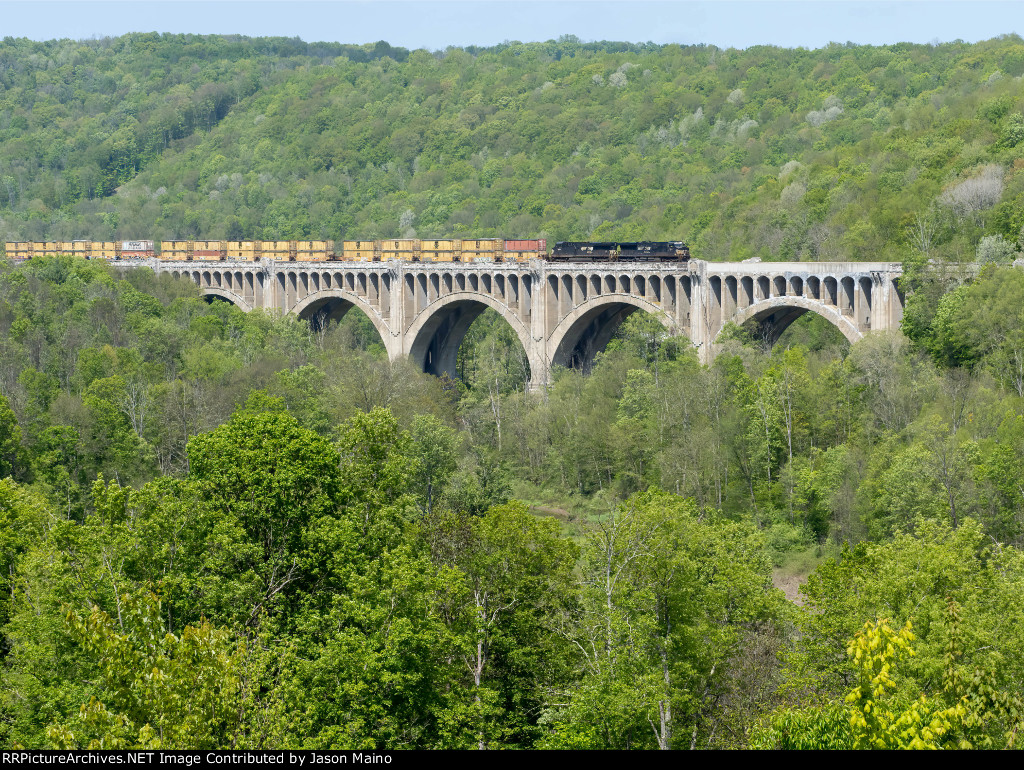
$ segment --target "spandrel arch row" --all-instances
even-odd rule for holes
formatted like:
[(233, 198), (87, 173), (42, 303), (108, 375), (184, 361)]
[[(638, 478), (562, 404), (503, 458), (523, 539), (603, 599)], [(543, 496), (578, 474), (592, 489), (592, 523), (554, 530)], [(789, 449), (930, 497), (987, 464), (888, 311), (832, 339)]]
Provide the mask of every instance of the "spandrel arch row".
[(889, 263), (805, 263), (800, 270), (782, 270), (771, 263), (765, 263), (759, 272), (709, 272), (705, 314), (715, 338), (727, 322), (742, 325), (752, 321), (760, 325), (772, 345), (791, 323), (806, 312), (816, 312), (830, 322), (852, 343), (870, 332), (899, 327), (905, 298), (899, 289), (898, 280), (902, 272), (901, 265)]
[(855, 341), (871, 331), (899, 327), (904, 299), (897, 286), (901, 266), (889, 263), (712, 263), (694, 260), (684, 265), (555, 265), (537, 260), (528, 264), (326, 263), (315, 265), (255, 265), (251, 263), (207, 265), (156, 263), (156, 269), (192, 279), (205, 295), (225, 298), (247, 311), (256, 307), (299, 315), (315, 323), (338, 319), (355, 307), (371, 320), (392, 360), (407, 355), (430, 374), (454, 373), (456, 353), (472, 321), (488, 307), (498, 312), (519, 338), (528, 359), (534, 386), (546, 383), (554, 366), (588, 367), (625, 318), (639, 309), (656, 316), (671, 333), (687, 336), (706, 364), (715, 356), (717, 338), (726, 323), (756, 323), (771, 344), (799, 315), (814, 311), (832, 323), (848, 340)]

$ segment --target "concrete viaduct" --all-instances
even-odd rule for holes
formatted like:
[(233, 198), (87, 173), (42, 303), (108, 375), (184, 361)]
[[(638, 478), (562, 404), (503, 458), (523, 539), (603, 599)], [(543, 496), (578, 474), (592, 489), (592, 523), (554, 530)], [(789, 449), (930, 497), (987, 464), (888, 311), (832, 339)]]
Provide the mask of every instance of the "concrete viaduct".
[(487, 308), (494, 308), (516, 332), (528, 357), (534, 388), (548, 383), (552, 366), (588, 367), (625, 318), (640, 308), (658, 318), (671, 334), (685, 335), (697, 349), (701, 361), (708, 364), (716, 354), (718, 336), (726, 323), (756, 323), (765, 340), (771, 345), (794, 320), (809, 310), (823, 316), (853, 343), (873, 331), (900, 327), (904, 299), (896, 285), (903, 268), (895, 263), (754, 262), (720, 263), (692, 260), (687, 263), (612, 263), (566, 264), (534, 260), (527, 263), (334, 262), (146, 262), (157, 271), (193, 279), (204, 295), (229, 300), (246, 311), (258, 308), (296, 314), (315, 323), (337, 320), (354, 307), (366, 315), (376, 328), (391, 359), (408, 356), (427, 373), (455, 375), (457, 351), (472, 321)]

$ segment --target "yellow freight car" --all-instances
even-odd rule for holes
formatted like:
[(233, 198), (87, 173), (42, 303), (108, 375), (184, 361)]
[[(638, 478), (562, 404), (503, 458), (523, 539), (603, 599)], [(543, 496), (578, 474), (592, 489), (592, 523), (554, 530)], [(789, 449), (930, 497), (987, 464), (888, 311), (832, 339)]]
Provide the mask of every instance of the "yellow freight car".
[(93, 245), (92, 241), (83, 241), (79, 240), (68, 243), (66, 253), (71, 255), (88, 259), (92, 257)]
[(263, 258), (279, 261), (295, 261), (296, 255), (295, 242), (291, 241), (261, 241), (261, 252)]
[(421, 255), (419, 239), (384, 239), (380, 243), (381, 260), (389, 260), (420, 261)]
[(160, 259), (170, 261), (184, 261), (191, 260), (192, 252), (192, 241), (161, 241), (160, 246)]
[(9, 259), (21, 260), (30, 259), (35, 256), (34, 249), (34, 244), (31, 242), (7, 242), (5, 245), (5, 256)]
[(334, 241), (295, 241), (295, 253), (297, 261), (327, 261), (335, 259), (335, 246)]
[(453, 262), (461, 261), (462, 239), (422, 239), (420, 242), (421, 246), (421, 257), (422, 261)]
[(342, 248), (340, 256), (343, 261), (352, 261), (356, 262), (369, 261), (380, 261), (381, 257), (380, 246), (380, 241), (365, 241), (342, 241)]
[(233, 261), (244, 261), (249, 262), (259, 260), (261, 255), (260, 241), (228, 241), (226, 244), (226, 259)]
[(95, 259), (115, 260), (120, 258), (120, 250), (118, 242), (90, 242), (90, 258)]
[(494, 261), (501, 261), (503, 240), (494, 238), (488, 239), (462, 239), (462, 261), (469, 262), (481, 261), (485, 262)]

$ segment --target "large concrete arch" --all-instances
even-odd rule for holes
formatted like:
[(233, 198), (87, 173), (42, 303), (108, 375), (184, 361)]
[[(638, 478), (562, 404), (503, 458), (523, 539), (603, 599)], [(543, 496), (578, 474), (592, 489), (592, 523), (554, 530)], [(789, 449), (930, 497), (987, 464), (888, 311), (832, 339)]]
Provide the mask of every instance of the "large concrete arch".
[(440, 297), (423, 308), (414, 318), (405, 335), (405, 353), (425, 372), (436, 375), (447, 374), (451, 377), (455, 376), (458, 350), (472, 322), (488, 307), (496, 310), (515, 332), (526, 354), (531, 371), (531, 381), (546, 375), (542, 361), (537, 355), (536, 347), (525, 324), (504, 304), (490, 295), (473, 292), (455, 292)]
[(676, 325), (668, 313), (659, 305), (637, 296), (623, 293), (601, 294), (585, 301), (575, 308), (558, 323), (548, 340), (548, 358), (552, 366), (563, 367), (576, 366), (585, 370), (589, 369), (597, 353), (603, 350), (626, 318), (638, 310), (643, 310), (658, 318), (670, 333), (677, 332)]
[(390, 360), (394, 360), (402, 352), (397, 350), (392, 333), (377, 311), (360, 296), (341, 289), (324, 289), (309, 295), (295, 304), (291, 311), (304, 320), (312, 320), (320, 311), (326, 311), (328, 320), (339, 322), (349, 310), (355, 307), (369, 319), (380, 336)]
[[(740, 326), (752, 320), (761, 323), (767, 322), (771, 325), (767, 330), (766, 341), (773, 346), (784, 331), (798, 318), (807, 312), (814, 312), (827, 320), (843, 334), (846, 339), (852, 343), (856, 342), (863, 337), (850, 317), (841, 313), (838, 309), (815, 300), (797, 296), (783, 296), (761, 301), (737, 311), (727, 320)], [(715, 342), (721, 333), (721, 328), (716, 334)]]
[(218, 297), (230, 301), (241, 309), (246, 312), (250, 312), (253, 308), (244, 298), (233, 292), (219, 287), (211, 286), (204, 286), (200, 288), (200, 294), (205, 297)]

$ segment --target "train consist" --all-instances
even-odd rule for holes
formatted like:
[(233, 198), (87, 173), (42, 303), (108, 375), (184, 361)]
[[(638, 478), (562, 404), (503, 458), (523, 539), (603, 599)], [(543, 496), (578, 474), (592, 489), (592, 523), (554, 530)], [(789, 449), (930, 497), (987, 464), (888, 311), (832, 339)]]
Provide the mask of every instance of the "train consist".
[(364, 241), (150, 241), (95, 242), (89, 241), (49, 242), (9, 242), (4, 245), (7, 259), (23, 260), (35, 257), (64, 254), (92, 259), (118, 260), (157, 259), (164, 261), (233, 262), (267, 260), (290, 262), (312, 262), (335, 261), (360, 262), (398, 260), (417, 262), (522, 262), (534, 259), (570, 262), (617, 261), (687, 261), (691, 255), (683, 242), (557, 242), (549, 254), (546, 239), (518, 240), (486, 238), (482, 239), (391, 239)]

